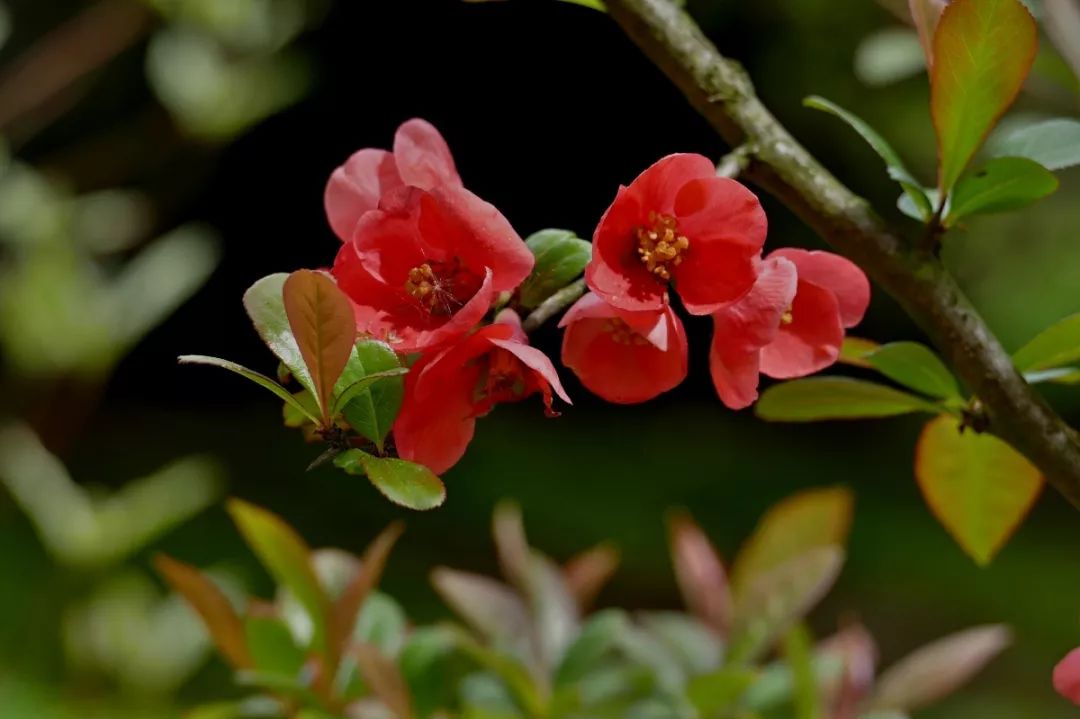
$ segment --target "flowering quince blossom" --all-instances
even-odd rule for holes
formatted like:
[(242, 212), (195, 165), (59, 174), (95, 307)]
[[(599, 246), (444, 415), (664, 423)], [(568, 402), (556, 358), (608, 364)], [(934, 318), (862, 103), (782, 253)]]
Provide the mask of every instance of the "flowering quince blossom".
[(380, 150), (361, 150), (333, 174), (327, 189), (326, 205), (331, 224), (344, 242), (334, 263), (333, 274), (354, 305), (358, 331), (387, 341), (399, 352), (406, 353), (436, 348), (464, 335), (482, 320), (498, 293), (516, 288), (531, 272), (535, 258), (504, 216), (493, 206), (462, 187), (445, 144), (434, 128), (422, 120), (411, 120), (398, 130), (393, 154)]
[(682, 324), (669, 305), (665, 303), (660, 309), (635, 312), (620, 309), (606, 303), (597, 294), (587, 293), (563, 317), (559, 326), (565, 328), (562, 347), (562, 361), (590, 391), (608, 401), (622, 404), (644, 402), (678, 385), (687, 375), (687, 340)]
[(1080, 705), (1080, 646), (1067, 654), (1056, 666), (1053, 672), (1053, 686), (1057, 692), (1075, 704)]
[(685, 307), (693, 314), (707, 315), (749, 291), (756, 277), (756, 262), (767, 233), (767, 219), (755, 195), (735, 180), (716, 176), (714, 163), (698, 154), (675, 154), (662, 158), (638, 176), (627, 188), (622, 186), (594, 232), (593, 257), (586, 270), (586, 281), (591, 290), (612, 306), (629, 311), (659, 311), (666, 305), (669, 285), (673, 284)]
[(770, 254), (760, 265), (758, 278), (753, 287), (744, 297), (723, 307), (713, 314), (714, 333), (710, 354), (710, 369), (717, 392), (724, 404), (733, 409), (745, 408), (757, 400), (759, 373), (779, 379), (801, 377), (824, 369), (838, 359), (845, 329), (860, 323), (869, 303), (870, 287), (865, 274), (853, 263), (833, 253), (795, 249), (780, 249)]
[(503, 310), (495, 321), (440, 352), (423, 356), (411, 369), (406, 378), (404, 402), (393, 428), (398, 453), (402, 458), (423, 464), (436, 473), (444, 472), (460, 459), (473, 436), (476, 418), (485, 415), (498, 403), (519, 401), (534, 394), (541, 394), (548, 416), (556, 414), (552, 409), (553, 394), (570, 404), (553, 365), (545, 354), (529, 345), (518, 316), (511, 310)]

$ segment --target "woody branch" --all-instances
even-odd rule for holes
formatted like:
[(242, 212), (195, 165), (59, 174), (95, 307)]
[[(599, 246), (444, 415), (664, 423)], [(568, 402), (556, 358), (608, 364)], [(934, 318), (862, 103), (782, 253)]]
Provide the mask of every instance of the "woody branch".
[(1043, 471), (1049, 483), (1080, 509), (1080, 438), (1016, 371), (1007, 353), (931, 248), (907, 242), (885, 224), (865, 200), (852, 193), (803, 148), (757, 98), (752, 82), (739, 64), (722, 56), (689, 16), (669, 0), (605, 0), (609, 13), (627, 34), (682, 92), (731, 147), (749, 147), (742, 176), (778, 198), (836, 249), (858, 264), (906, 309), (910, 316), (923, 328), (969, 389), (978, 397), (989, 415), (989, 429), (1022, 452)]

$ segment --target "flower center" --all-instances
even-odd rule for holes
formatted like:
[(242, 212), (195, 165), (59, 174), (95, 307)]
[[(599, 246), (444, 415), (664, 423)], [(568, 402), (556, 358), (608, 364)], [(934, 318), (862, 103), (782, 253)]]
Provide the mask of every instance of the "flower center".
[(450, 262), (429, 261), (410, 269), (404, 284), (404, 290), (432, 315), (451, 316), (479, 290), (481, 283), (476, 277), (460, 266), (456, 259)]
[(609, 318), (604, 323), (603, 330), (611, 335), (611, 340), (618, 344), (642, 346), (648, 344), (648, 340), (628, 326), (625, 321), (620, 318)]
[(790, 325), (793, 321), (793, 309), (791, 305), (788, 305), (787, 309), (783, 313), (780, 318), (781, 325)]
[(648, 225), (639, 227), (637, 231), (638, 246), (637, 250), (640, 260), (652, 274), (665, 281), (671, 279), (670, 268), (677, 266), (682, 262), (683, 256), (689, 248), (689, 239), (684, 235), (679, 234), (675, 218), (650, 212)]

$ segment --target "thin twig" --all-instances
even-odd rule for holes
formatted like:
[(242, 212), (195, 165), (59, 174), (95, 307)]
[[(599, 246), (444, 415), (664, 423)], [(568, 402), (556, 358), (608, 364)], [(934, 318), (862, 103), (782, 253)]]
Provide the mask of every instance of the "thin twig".
[(857, 263), (897, 300), (923, 328), (970, 390), (980, 399), (988, 414), (990, 431), (1012, 444), (1043, 471), (1050, 484), (1080, 509), (1080, 438), (1020, 376), (1000, 343), (937, 257), (921, 248), (912, 248), (882, 222), (866, 201), (852, 193), (799, 144), (758, 99), (750, 79), (740, 65), (723, 57), (688, 15), (669, 0), (605, 0), (610, 15), (653, 62), (673, 81), (731, 147), (753, 141), (757, 150), (742, 176), (776, 196), (836, 249)]

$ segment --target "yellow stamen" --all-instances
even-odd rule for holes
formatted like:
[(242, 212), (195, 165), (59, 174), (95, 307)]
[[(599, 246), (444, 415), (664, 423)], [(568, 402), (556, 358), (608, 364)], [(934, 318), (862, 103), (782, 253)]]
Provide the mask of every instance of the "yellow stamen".
[(641, 261), (651, 273), (665, 282), (671, 279), (671, 268), (680, 265), (684, 255), (688, 250), (690, 242), (687, 237), (678, 233), (677, 221), (672, 217), (651, 212), (649, 216), (649, 226), (642, 226), (637, 229), (638, 246), (637, 251)]

